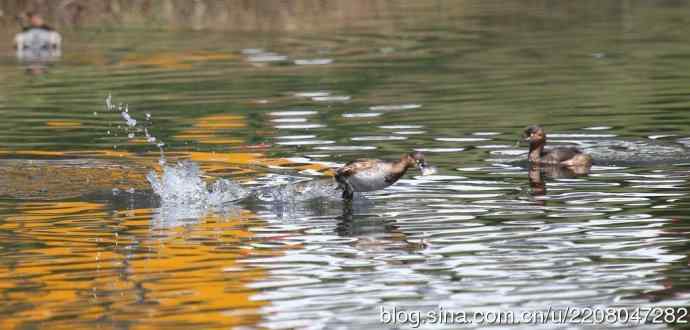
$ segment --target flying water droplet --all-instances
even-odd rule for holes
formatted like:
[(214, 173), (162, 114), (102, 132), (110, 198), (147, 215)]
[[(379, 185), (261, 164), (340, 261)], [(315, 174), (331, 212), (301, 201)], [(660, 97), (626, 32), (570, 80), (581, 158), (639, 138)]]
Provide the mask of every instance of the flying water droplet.
[[(151, 113), (145, 113), (146, 121), (142, 124), (147, 143), (155, 144), (160, 150), (160, 155), (159, 164), (163, 165), (166, 163), (163, 148), (165, 145), (162, 141), (158, 140), (155, 136), (151, 135), (148, 129), (151, 127)], [(127, 126), (126, 129), (128, 138), (132, 140), (135, 136), (137, 121), (130, 113), (128, 104), (119, 103), (117, 108), (121, 116), (125, 121)], [(112, 101), (112, 96), (110, 93), (105, 102), (106, 106), (109, 110), (114, 108)], [(116, 125), (118, 129), (122, 130), (124, 128), (120, 125)], [(111, 136), (112, 132), (109, 129), (106, 134)], [(116, 144), (113, 149), (117, 148)]]
[(438, 171), (436, 167), (434, 166), (427, 166), (420, 169), (423, 176), (432, 175), (437, 173)]
[(110, 92), (106, 98), (105, 102), (106, 106), (106, 111), (109, 111), (113, 109), (114, 107), (112, 103), (112, 94), (111, 96)]
[(137, 121), (129, 115), (127, 108), (126, 110), (121, 112), (122, 117), (124, 118), (126, 122), (129, 127), (135, 127), (137, 123)]

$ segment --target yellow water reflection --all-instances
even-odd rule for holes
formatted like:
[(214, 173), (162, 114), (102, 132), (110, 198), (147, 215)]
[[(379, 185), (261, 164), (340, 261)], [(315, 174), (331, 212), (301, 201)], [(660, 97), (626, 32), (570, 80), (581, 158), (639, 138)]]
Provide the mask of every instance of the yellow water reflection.
[(141, 244), (155, 251), (155, 255), (145, 258), (133, 259), (130, 264), (131, 280), (142, 283), (142, 289), (146, 291), (148, 300), (154, 300), (156, 304), (145, 307), (140, 311), (154, 318), (152, 325), (163, 326), (170, 323), (207, 325), (212, 324), (224, 326), (255, 323), (259, 319), (256, 309), (265, 303), (251, 300), (252, 290), (247, 289), (246, 284), (266, 277), (265, 271), (258, 268), (240, 270), (236, 260), (252, 255), (252, 250), (243, 250), (239, 248), (242, 243), (253, 239), (254, 234), (246, 229), (247, 223), (256, 223), (255, 216), (247, 211), (243, 211), (227, 220), (215, 215), (207, 216), (192, 227), (179, 227), (156, 233), (157, 238), (150, 238)]
[(46, 125), (50, 127), (61, 128), (78, 128), (81, 126), (81, 122), (77, 121), (59, 120), (50, 120), (46, 122)]
[(129, 54), (120, 61), (120, 64), (125, 65), (136, 65), (155, 66), (168, 69), (187, 69), (192, 68), (195, 62), (204, 62), (211, 61), (228, 60), (236, 58), (236, 55), (228, 53), (205, 52), (197, 51), (190, 51), (186, 52), (174, 52), (166, 53), (144, 54)]
[[(254, 292), (246, 284), (266, 278), (266, 272), (259, 267), (245, 268), (236, 261), (254, 255), (253, 250), (240, 248), (256, 238), (248, 226), (261, 226), (263, 222), (251, 213), (243, 210), (229, 217), (209, 215), (192, 224), (169, 228), (151, 228), (152, 209), (143, 209), (109, 212), (105, 204), (82, 202), (26, 203), (16, 205), (16, 212), (0, 224), (0, 231), (18, 233), (3, 243), (18, 246), (16, 253), (0, 263), (0, 287), (5, 301), (14, 302), (12, 317), (0, 319), (0, 328), (9, 329), (37, 324), (60, 328), (69, 326), (106, 325), (128, 324), (135, 329), (165, 328), (174, 325), (182, 327), (196, 325), (221, 328), (236, 325), (253, 325), (260, 319), (257, 309), (264, 303), (250, 300)], [(70, 317), (78, 317), (80, 324), (74, 324)]]
[(235, 115), (213, 115), (197, 119), (192, 128), (183, 131), (174, 137), (178, 140), (191, 140), (199, 143), (208, 144), (218, 144), (237, 145), (242, 143), (244, 139), (238, 138), (233, 138), (226, 136), (230, 131), (237, 128), (241, 128), (246, 126), (243, 116)]

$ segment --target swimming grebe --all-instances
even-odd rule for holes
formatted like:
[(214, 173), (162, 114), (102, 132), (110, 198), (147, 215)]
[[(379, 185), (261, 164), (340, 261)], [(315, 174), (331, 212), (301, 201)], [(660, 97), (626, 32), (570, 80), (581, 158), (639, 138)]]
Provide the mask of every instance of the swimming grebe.
[(389, 161), (374, 159), (359, 159), (349, 162), (345, 165), (337, 169), (335, 173), (335, 178), (343, 192), (342, 197), (347, 200), (351, 200), (354, 192), (364, 192), (377, 190), (385, 188), (393, 184), (401, 178), (410, 167), (416, 167), (425, 175), (435, 171), (433, 168), (429, 167), (421, 152), (414, 152), (403, 155), (399, 160), (393, 161)]
[(578, 166), (589, 167), (592, 163), (592, 157), (578, 149), (573, 147), (560, 147), (547, 150), (543, 150), (546, 143), (546, 134), (543, 128), (537, 125), (533, 125), (525, 129), (524, 134), (526, 140), (529, 141), (529, 149), (528, 160), (533, 163), (569, 166)]
[(27, 13), (26, 15), (29, 21), (29, 26), (23, 27), (23, 31), (16, 34), (14, 41), (14, 46), (16, 50), (16, 55), (19, 60), (30, 62), (48, 62), (53, 61), (61, 56), (61, 43), (62, 39), (59, 33), (46, 24), (41, 15), (34, 13)]

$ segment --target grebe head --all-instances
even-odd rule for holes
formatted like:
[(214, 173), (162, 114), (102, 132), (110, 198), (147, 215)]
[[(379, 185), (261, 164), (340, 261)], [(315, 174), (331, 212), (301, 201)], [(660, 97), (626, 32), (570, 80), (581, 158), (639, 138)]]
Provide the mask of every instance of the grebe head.
[(529, 145), (536, 144), (543, 144), (546, 139), (546, 134), (543, 128), (537, 125), (533, 125), (528, 127), (524, 130), (524, 136), (525, 140), (531, 144)]
[(41, 15), (37, 13), (33, 12), (29, 12), (25, 15), (29, 18), (29, 22), (32, 27), (41, 27), (45, 24), (43, 19)]
[(427, 164), (422, 153), (418, 151), (417, 151), (406, 154), (403, 158), (405, 162), (408, 167), (416, 167), (420, 169), (427, 166)]
[(415, 167), (424, 175), (428, 175), (436, 173), (436, 168), (428, 164), (425, 159), (423, 153), (419, 152), (420, 151), (417, 151), (407, 154), (403, 157), (407, 167)]

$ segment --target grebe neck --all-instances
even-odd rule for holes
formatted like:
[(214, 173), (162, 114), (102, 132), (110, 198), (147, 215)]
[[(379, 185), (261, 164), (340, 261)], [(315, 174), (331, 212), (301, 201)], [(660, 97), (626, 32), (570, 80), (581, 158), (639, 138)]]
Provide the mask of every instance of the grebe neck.
[(529, 161), (534, 162), (538, 162), (541, 158), (543, 151), (544, 147), (544, 143), (542, 142), (531, 142), (530, 145), (530, 149), (528, 157)]

